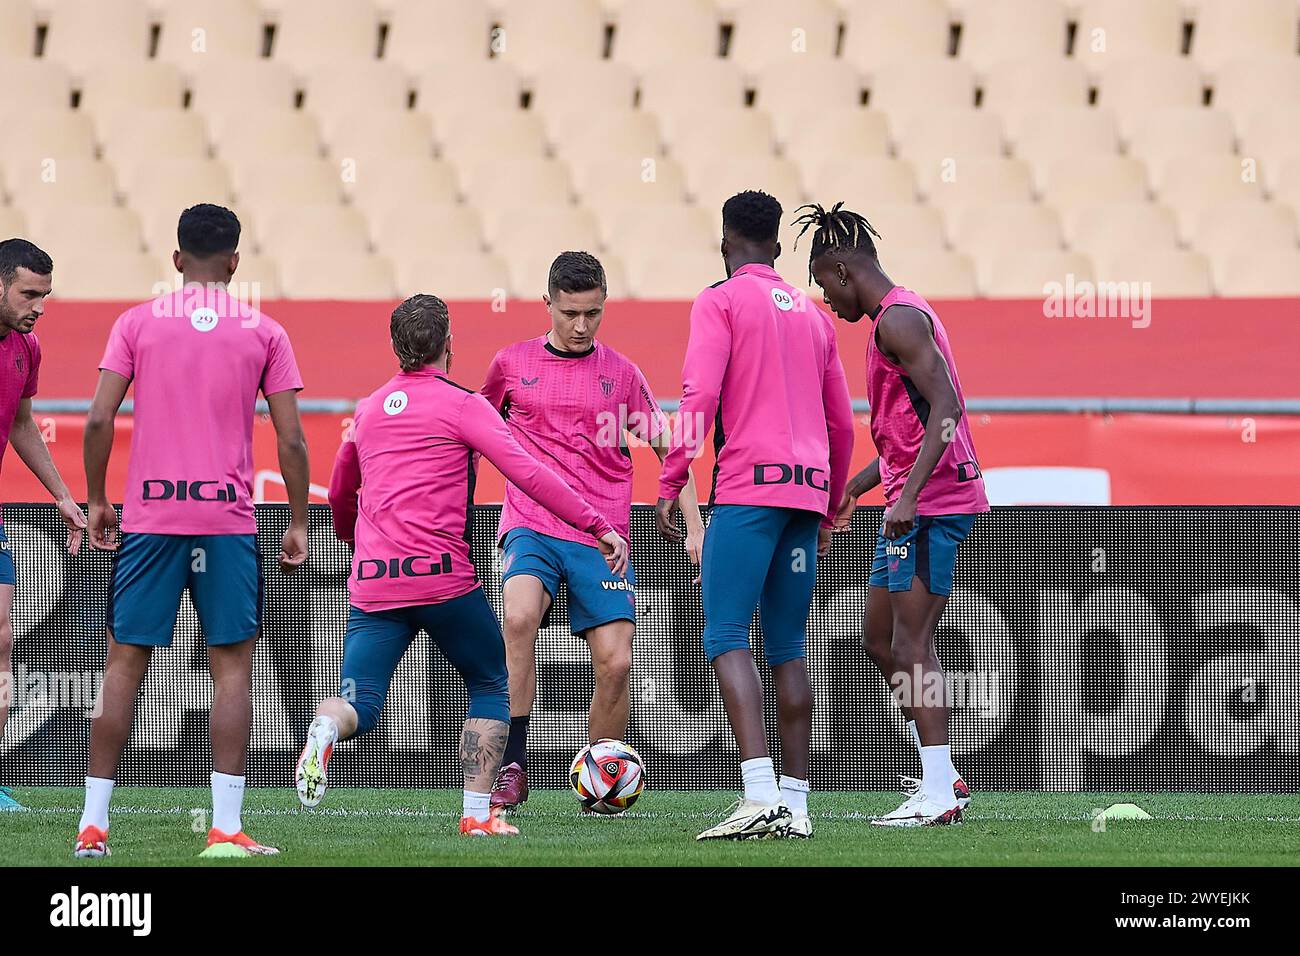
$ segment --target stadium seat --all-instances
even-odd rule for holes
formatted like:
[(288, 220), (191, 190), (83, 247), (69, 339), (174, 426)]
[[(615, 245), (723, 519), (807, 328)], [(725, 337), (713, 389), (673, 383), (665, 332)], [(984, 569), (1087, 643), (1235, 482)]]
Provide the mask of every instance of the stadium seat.
[[(362, 253), (344, 254), (332, 254), (325, 261), (316, 253), (309, 251), (297, 255), (277, 256), (280, 266), (280, 277), (283, 294), (288, 298), (303, 299), (350, 301), (370, 301), (397, 298), (397, 284), (392, 264), (384, 257)], [(326, 262), (329, 268), (321, 268)]]
[(1198, 107), (1169, 107), (1149, 112), (1129, 137), (1128, 150), (1130, 154), (1142, 159), (1151, 167), (1158, 166), (1172, 157), (1194, 154), (1209, 155), (1231, 155), (1234, 151), (1234, 130), (1231, 116), (1224, 111)]
[[(933, 207), (917, 203), (877, 202), (866, 205), (857, 205), (853, 200), (846, 200), (846, 207), (865, 216), (880, 235), (877, 245), (881, 249), (943, 250), (947, 246), (944, 219), (939, 210)], [(806, 252), (811, 234), (811, 229), (798, 244), (800, 252)], [(786, 210), (786, 221), (792, 218), (793, 210)]]
[(896, 115), (892, 124), (898, 157), (911, 161), (922, 177), (937, 171), (946, 160), (962, 160), (974, 157), (996, 158), (1003, 154), (1003, 140), (1002, 125), (997, 115), (985, 110), (970, 108), (940, 109)]
[(1030, 168), (1024, 161), (998, 158), (972, 157), (942, 164), (937, 170), (919, 170), (922, 190), (929, 202), (943, 209), (950, 215), (956, 208), (974, 202), (1028, 201), (1032, 195), (1032, 180)]
[[(296, 69), (303, 70), (322, 65), (377, 58), (379, 48), (379, 15), (370, 0), (313, 0), (309, 3), (289, 3), (279, 13), (272, 49), (273, 58)], [(284, 280), (288, 286), (289, 263), (282, 263)]]
[(445, 116), (463, 112), (472, 113), (499, 113), (520, 110), (523, 86), (521, 79), (513, 67), (495, 60), (462, 62), (447, 62), (428, 65), (416, 78), (416, 108), (433, 117), (437, 127)]
[(830, 111), (847, 118), (855, 111), (860, 111), (865, 85), (857, 68), (840, 60), (802, 58), (770, 65), (757, 73), (755, 80), (756, 95), (754, 105), (771, 116), (780, 141), (784, 144), (809, 135), (807, 127), (810, 121)]
[(878, 249), (883, 268), (893, 281), (908, 288), (929, 299), (953, 299), (974, 297), (978, 291), (974, 267), (967, 256), (958, 252), (911, 249), (886, 249), (882, 247)]
[(1037, 250), (1023, 248), (1004, 253), (993, 260), (984, 274), (982, 292), (990, 298), (1041, 298), (1045, 293), (1045, 287), (1050, 283), (1067, 283), (1067, 276), (1073, 276), (1075, 283), (1093, 280), (1093, 268), (1091, 260), (1082, 254), (1051, 249)]
[(159, 6), (161, 26), (156, 55), (159, 60), (179, 66), (187, 72), (197, 75), (214, 62), (254, 60), (262, 55), (265, 36), (264, 16), (255, 0), (169, 0)]
[(1300, 297), (1300, 251), (1293, 247), (1278, 249), (1261, 248), (1238, 252), (1228, 257), (1222, 268), (1217, 286), (1220, 295), (1228, 297)]
[(1154, 186), (1157, 197), (1172, 208), (1179, 220), (1180, 234), (1185, 238), (1189, 236), (1201, 212), (1208, 206), (1230, 201), (1262, 199), (1262, 189), (1250, 166), (1250, 161), (1233, 156), (1190, 155), (1170, 158), (1154, 169)]
[(1189, 298), (1211, 296), (1213, 289), (1213, 282), (1209, 262), (1205, 256), (1197, 252), (1170, 248), (1147, 248), (1135, 246), (1097, 260), (1096, 281), (1101, 282), (1150, 283), (1151, 296), (1159, 298)]
[(281, 298), (283, 294), (279, 278), (279, 267), (274, 257), (245, 251), (241, 251), (238, 265), (230, 289), (244, 301), (256, 308), (260, 308), (266, 301)]
[(325, 159), (306, 157), (277, 157), (251, 160), (245, 163), (231, 166), (235, 182), (235, 197), (240, 204), (255, 213), (263, 214), (278, 206), (326, 203), (339, 200), (342, 192), (342, 182), (339, 167)]
[(1296, 211), (1282, 203), (1239, 200), (1210, 205), (1201, 210), (1195, 219), (1191, 235), (1191, 246), (1209, 256), (1213, 262), (1224, 262), (1237, 251), (1255, 248), (1283, 249), (1300, 243)]
[(62, 64), (79, 76), (98, 65), (145, 60), (150, 52), (151, 34), (148, 8), (144, 0), (118, 0), (112, 4), (100, 0), (62, 0), (51, 12), (43, 52), (44, 57)]
[(1233, 60), (1218, 68), (1212, 94), (1213, 107), (1229, 111), (1240, 124), (1267, 105), (1285, 102), (1288, 97), (1294, 98), (1291, 92), (1300, 89), (1300, 57), (1293, 55), (1257, 55)]
[(533, 158), (482, 158), (473, 164), (459, 167), (462, 186), (466, 195), (475, 205), (486, 220), (505, 210), (524, 203), (543, 202), (562, 203), (571, 198), (573, 191), (568, 171), (562, 162), (553, 159)]
[(1022, 56), (997, 62), (988, 68), (982, 87), (981, 109), (994, 111), (1002, 116), (1010, 135), (1015, 138), (1025, 126), (1026, 116), (1047, 109), (1066, 109), (1087, 106), (1089, 94), (1089, 84), (1085, 70), (1076, 61), (1041, 53), (1034, 56)]
[[(531, 91), (530, 108), (543, 114), (549, 121), (559, 115), (576, 116), (585, 114), (587, 121), (584, 125), (601, 126), (607, 116), (632, 109), (636, 99), (637, 81), (634, 72), (626, 65), (605, 60), (574, 61), (549, 64), (535, 71), (529, 86)], [(599, 121), (592, 123), (592, 117), (600, 117)]]
[[(27, 220), (31, 230), (31, 238), (54, 258), (57, 264), (63, 257), (91, 255), (96, 251), (133, 252), (144, 251), (140, 222), (134, 211), (110, 203), (96, 205), (32, 206), (27, 211)], [(61, 281), (64, 273), (60, 268), (57, 278)]]
[(368, 108), (378, 110), (404, 110), (409, 109), (414, 83), (402, 68), (383, 60), (359, 60), (319, 65), (304, 73), (304, 107), (320, 117), (323, 126), (329, 126), (329, 121), (344, 115), (353, 115), (360, 110)]
[(1037, 171), (1056, 158), (1086, 155), (1117, 155), (1119, 151), (1118, 127), (1114, 114), (1108, 109), (1092, 107), (1041, 109), (1028, 112), (1022, 116), (1018, 131), (1009, 134), (1014, 155), (1031, 163)]
[(806, 194), (798, 168), (790, 161), (774, 157), (738, 156), (730, 159), (716, 158), (688, 171), (688, 182), (691, 195), (695, 202), (706, 210), (721, 210), (722, 204), (733, 195), (744, 190), (761, 189), (776, 197), (784, 208), (793, 208), (803, 202)]
[(70, 72), (60, 64), (41, 59), (22, 59), (0, 56), (0, 88), (4, 88), (7, 101), (7, 107), (0, 107), (2, 113), (20, 103), (27, 109), (50, 109), (65, 110), (71, 108), (73, 84)]
[(257, 223), (258, 248), (278, 256), (317, 252), (323, 257), (331, 258), (338, 254), (350, 255), (370, 251), (370, 233), (366, 217), (357, 209), (335, 203), (287, 205), (270, 210)]
[(1247, 3), (1236, 0), (1215, 0), (1203, 3), (1197, 14), (1191, 42), (1190, 56), (1212, 74), (1233, 58), (1244, 56), (1297, 55), (1297, 26), (1300, 13), (1294, 0), (1251, 0)]
[(325, 133), (330, 155), (338, 160), (374, 161), (377, 165), (388, 160), (406, 157), (414, 159), (431, 159), (434, 152), (433, 124), (427, 115), (410, 110), (389, 110), (360, 108), (356, 112), (341, 114), (330, 123)]
[(831, 0), (740, 0), (729, 14), (732, 25), (728, 49), (728, 59), (750, 74), (771, 64), (796, 62), (806, 59), (829, 59), (835, 55), (839, 30), (839, 13)]
[(698, 59), (674, 61), (647, 69), (642, 75), (640, 91), (640, 107), (662, 115), (713, 108), (739, 108), (745, 106), (745, 89), (740, 71), (728, 61), (716, 59)]
[(486, 249), (481, 219), (473, 208), (465, 205), (424, 201), (413, 201), (404, 205), (395, 205), (376, 210), (370, 217), (371, 234), (375, 248), (399, 265), (407, 259), (480, 253)]
[(1097, 83), (1097, 105), (1112, 109), (1119, 120), (1121, 133), (1127, 139), (1151, 111), (1167, 107), (1194, 107), (1203, 105), (1204, 97), (1202, 76), (1198, 68), (1191, 60), (1180, 57), (1154, 57), (1125, 57), (1107, 61), (1100, 66)]
[(783, 155), (799, 164), (806, 176), (826, 158), (831, 143), (835, 144), (835, 151), (858, 157), (884, 157), (889, 153), (890, 125), (884, 113), (859, 107), (846, 107), (814, 111), (809, 115), (799, 117), (791, 135), (784, 135), (781, 150)]
[(102, 300), (128, 302), (148, 301), (169, 286), (173, 273), (155, 258), (142, 252), (120, 250), (98, 246), (79, 253), (61, 256), (56, 264), (57, 298), (69, 300)]
[(663, 205), (653, 204), (596, 209), (604, 246), (627, 258), (638, 254), (640, 250), (661, 246), (700, 252), (716, 251), (721, 243), (720, 210), (711, 212), (697, 205), (677, 203)]
[(617, 12), (612, 49), (612, 58), (641, 70), (666, 61), (689, 61), (720, 56), (721, 30), (716, 12), (708, 0), (656, 0), (652, 3), (638, 2), (624, 3)]
[(190, 83), (191, 97), (190, 108), (204, 114), (210, 121), (230, 119), (235, 125), (243, 113), (249, 110), (252, 103), (257, 110), (276, 109), (288, 110), (296, 108), (297, 96), (297, 83), (291, 70), (283, 64), (268, 60), (253, 60), (240, 63), (238, 69), (214, 71), (199, 71)]
[(882, 70), (896, 62), (917, 58), (929, 60), (948, 56), (951, 30), (949, 8), (942, 0), (910, 0), (906, 3), (898, 3), (893, 0), (860, 0), (846, 6), (842, 56), (847, 62), (864, 71)]
[(655, 244), (638, 250), (632, 258), (625, 258), (630, 290), (633, 297), (640, 299), (693, 299), (705, 288), (725, 278), (725, 270), (720, 253), (716, 250), (708, 252)]
[[(95, 138), (93, 125), (88, 115), (78, 111), (58, 110), (27, 112), (25, 107), (11, 102), (1, 109), (0, 123), (13, 130), (15, 122), (21, 124), (22, 136), (5, 136), (0, 143), (0, 164), (32, 161), (36, 159), (93, 158), (95, 151)], [(18, 108), (22, 118), (11, 110)]]
[(1067, 222), (1076, 209), (1105, 202), (1139, 202), (1148, 199), (1147, 170), (1142, 162), (1134, 158), (1115, 155), (1085, 155), (1061, 156), (1044, 164), (1039, 171), (1038, 186), (1041, 196), (1057, 208)]
[[(509, 281), (508, 290), (510, 297), (527, 301), (539, 299), (546, 290), (550, 268), (557, 253), (533, 248), (506, 262)], [(608, 297), (617, 299), (630, 296), (626, 272), (621, 260), (616, 256), (603, 253), (598, 256), (605, 272)]]
[(831, 153), (812, 169), (806, 178), (807, 192), (810, 199), (827, 206), (842, 200), (853, 209), (870, 208), (871, 204), (882, 202), (907, 203), (916, 201), (917, 189), (916, 174), (911, 164), (905, 161), (884, 157), (837, 156)]
[(1048, 250), (1062, 248), (1062, 228), (1059, 216), (1052, 207), (1032, 202), (1004, 202), (985, 204), (976, 203), (957, 208), (951, 217), (948, 233), (954, 248), (967, 254), (980, 263), (990, 254), (997, 255), (1020, 248)]
[(120, 113), (145, 109), (182, 109), (185, 101), (185, 86), (179, 69), (173, 65), (156, 61), (142, 60), (99, 65), (88, 72), (81, 89), (79, 108), (100, 121)]
[(1176, 56), (1182, 54), (1183, 32), (1183, 15), (1179, 0), (1143, 0), (1139, 4), (1128, 0), (1080, 0), (1078, 12), (1078, 20), (1073, 47), (1074, 57), (1090, 69), (1096, 69), (1103, 61), (1113, 58), (1152, 56)]
[(1157, 203), (1121, 200), (1080, 205), (1064, 221), (1067, 240), (1071, 248), (1088, 255), (1096, 260), (1132, 249), (1174, 249), (1178, 244), (1177, 221), (1170, 208)]
[(545, 131), (540, 117), (535, 113), (516, 110), (509, 112), (469, 110), (442, 117), (435, 116), (435, 130), (441, 154), (459, 166), (508, 158), (541, 158), (545, 150)]
[(685, 174), (677, 163), (665, 157), (654, 158), (625, 157), (602, 157), (576, 165), (574, 174), (581, 177), (579, 189), (584, 202), (600, 216), (607, 209), (656, 205), (676, 205), (686, 202), (686, 183)]
[(20, 236), (29, 236), (27, 221), (21, 210), (11, 206), (0, 205), (0, 233), (7, 237)]
[(4, 17), (5, 29), (0, 31), (0, 61), (14, 59), (34, 57), (36, 52), (37, 20), (33, 5), (26, 0), (6, 0), (0, 10)]
[(1251, 113), (1242, 124), (1240, 143), (1242, 156), (1255, 159), (1267, 169), (1273, 165), (1280, 165), (1284, 160), (1300, 154), (1300, 95), (1296, 95), (1288, 105), (1278, 105)]
[(912, 112), (925, 109), (971, 107), (975, 105), (976, 78), (973, 69), (966, 63), (955, 59), (917, 57), (892, 63), (887, 70), (879, 70), (872, 74), (869, 83), (869, 105), (888, 114)]
[(100, 139), (103, 155), (116, 164), (137, 158), (170, 156), (178, 158), (206, 158), (209, 152), (209, 133), (203, 116), (193, 111), (173, 107), (130, 110), (111, 113), (100, 121)]
[(1054, 0), (982, 0), (963, 9), (958, 56), (982, 72), (1000, 61), (1022, 55), (1027, 49), (1046, 57), (1065, 57), (1067, 50), (1067, 14), (1065, 5)]
[(1283, 159), (1275, 169), (1269, 171), (1270, 192), (1275, 201), (1287, 204), (1300, 215), (1300, 155)]
[(459, 185), (454, 169), (446, 162), (425, 157), (375, 155), (358, 160), (352, 176), (343, 176), (343, 187), (353, 204), (370, 215), (380, 210), (424, 203), (450, 204), (456, 201), (459, 195)]
[(302, 110), (250, 106), (240, 113), (219, 114), (211, 117), (210, 130), (216, 155), (236, 165), (274, 158), (313, 158), (321, 155), (322, 147), (318, 124), (314, 116)]
[(656, 160), (662, 152), (662, 141), (659, 126), (654, 116), (641, 110), (627, 109), (608, 109), (602, 112), (600, 123), (591, 123), (591, 113), (582, 107), (575, 111), (553, 114), (548, 117), (548, 139), (555, 154), (569, 163), (580, 191), (586, 182), (588, 169), (597, 164), (613, 161), (633, 161), (639, 169), (641, 160)]
[[(488, 5), (454, 0), (387, 0), (391, 13), (383, 57), (416, 75), (438, 64), (464, 63), (486, 60), (489, 51), (490, 33), (493, 17)], [(437, 37), (437, 44), (430, 43), (429, 37)]]
[(113, 202), (116, 190), (113, 172), (107, 163), (82, 156), (40, 159), (30, 158), (23, 160), (8, 159), (4, 163), (4, 181), (13, 204), (27, 210), (48, 206), (63, 208), (69, 205), (85, 205), (108, 204)]
[(505, 263), (498, 256), (476, 251), (464, 251), (433, 256), (417, 255), (397, 258), (398, 291), (401, 297), (421, 293), (435, 294), (447, 301), (464, 300), (504, 299), (510, 286), (509, 274)]
[(528, 252), (529, 248), (554, 249), (556, 253), (568, 249), (595, 251), (599, 246), (597, 222), (592, 213), (581, 206), (569, 203), (539, 201), (495, 210), (484, 218), (484, 231), (490, 249), (509, 261)]
[(538, 3), (534, 0), (498, 0), (500, 26), (493, 38), (493, 52), (495, 57), (512, 66), (527, 77), (546, 65), (574, 60), (598, 60), (603, 56), (605, 45), (605, 14), (598, 0), (550, 0), (546, 3)]
[(199, 202), (229, 203), (232, 191), (229, 170), (222, 161), (210, 159), (188, 159), (141, 157), (119, 166), (123, 191), (135, 209), (147, 220), (154, 210), (165, 210), (175, 217), (189, 205)]
[(675, 114), (661, 124), (668, 153), (690, 173), (692, 169), (717, 157), (720, 144), (726, 144), (725, 153), (739, 157), (773, 157), (775, 153), (775, 135), (770, 118), (764, 111), (751, 108), (734, 107), (689, 111)]

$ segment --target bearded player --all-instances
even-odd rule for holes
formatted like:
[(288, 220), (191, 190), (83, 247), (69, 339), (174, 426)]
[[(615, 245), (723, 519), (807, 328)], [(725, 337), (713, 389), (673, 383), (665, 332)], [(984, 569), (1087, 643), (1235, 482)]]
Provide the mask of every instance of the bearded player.
[(854, 323), (869, 315), (873, 326), (865, 363), (872, 435), (879, 457), (849, 481), (837, 511), (836, 528), (847, 529), (859, 496), (882, 483), (887, 506), (871, 568), (863, 634), (867, 652), (897, 694), (904, 683), (921, 682), (900, 698), (911, 702), (903, 711), (924, 767), (921, 782), (904, 781), (911, 794), (897, 809), (871, 822), (893, 828), (958, 823), (971, 795), (953, 765), (948, 737), (948, 702), (933, 702), (922, 688), (947, 686), (935, 649), (935, 631), (951, 593), (957, 550), (972, 528), (977, 514), (990, 510), (968, 425), (960, 381), (946, 331), (931, 306), (917, 294), (896, 284), (882, 269), (872, 236), (879, 238), (865, 218), (837, 204), (828, 211), (815, 204), (796, 222), (813, 229), (809, 268), (827, 303), (841, 319)]
[[(52, 288), (53, 263), (49, 256), (28, 240), (14, 238), (0, 242), (0, 425), (7, 429), (7, 442), (0, 442), (0, 463), (8, 444), (13, 446), (20, 458), (50, 492), (68, 529), (67, 548), (73, 556), (79, 551), (86, 519), (58, 472), (31, 410), (31, 401), (36, 392), (42, 353), (33, 329), (43, 314), (45, 300)], [(0, 523), (0, 739), (4, 731), (13, 694), (11, 659), (13, 636), (11, 616), (16, 581), (15, 566), (8, 540)], [(5, 788), (0, 787), (0, 812), (24, 809)]]
[[(670, 429), (641, 372), (634, 363), (595, 338), (604, 317), (607, 283), (601, 262), (586, 252), (564, 252), (553, 261), (544, 298), (552, 324), (547, 334), (511, 345), (494, 356), (482, 393), (501, 412), (519, 443), (607, 514), (621, 535), (628, 537), (632, 491), (632, 465), (626, 434), (651, 444), (662, 461), (667, 452)], [(546, 625), (560, 581), (567, 582), (570, 628), (588, 643), (596, 684), (589, 711), (589, 741), (626, 738), (630, 708), (629, 679), (635, 623), (635, 574), (629, 565), (626, 581), (612, 577), (588, 536), (563, 523), (512, 483), (507, 486), (499, 533), (503, 556), (502, 580), (511, 710), (510, 735), (501, 773), (493, 791), (493, 805), (511, 809), (528, 799), (526, 736), (537, 689), (535, 647), (538, 629)], [(681, 488), (688, 556), (698, 564), (704, 529), (693, 484)], [(672, 527), (664, 533), (675, 541), (680, 533)]]
[(424, 629), (464, 680), (470, 700), (459, 747), (465, 782), (460, 833), (472, 836), (512, 836), (518, 833), (490, 804), (490, 789), (500, 767), (510, 726), (506, 657), (500, 626), (483, 592), (469, 551), (476, 458), (481, 453), (533, 501), (585, 542), (612, 580), (620, 581), (626, 562), (626, 542), (596, 510), (518, 445), (497, 412), (482, 396), (448, 379), (452, 353), (447, 305), (434, 295), (416, 295), (392, 312), (389, 334), (402, 371), (357, 405), (353, 439), (340, 446), (328, 494), (338, 537), (355, 545), (340, 694), (321, 703), (296, 769), (297, 792), (304, 806), (317, 806), (327, 787), (326, 769), (336, 741), (373, 730), (379, 719), (393, 674), (415, 635)]

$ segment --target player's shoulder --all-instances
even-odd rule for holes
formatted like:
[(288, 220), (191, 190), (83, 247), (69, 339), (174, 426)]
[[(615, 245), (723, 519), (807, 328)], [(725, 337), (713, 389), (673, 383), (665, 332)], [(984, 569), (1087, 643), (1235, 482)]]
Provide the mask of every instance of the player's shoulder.
[(544, 348), (545, 336), (543, 335), (516, 341), (506, 345), (497, 351), (493, 360), (496, 365), (507, 365)]

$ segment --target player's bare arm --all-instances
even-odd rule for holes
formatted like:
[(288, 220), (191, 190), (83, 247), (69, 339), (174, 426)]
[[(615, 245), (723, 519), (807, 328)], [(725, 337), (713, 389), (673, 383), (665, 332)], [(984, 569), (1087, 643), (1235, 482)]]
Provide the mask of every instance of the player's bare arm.
[(102, 369), (86, 420), (83, 445), (83, 456), (87, 482), (88, 530), (90, 544), (95, 549), (116, 550), (119, 543), (117, 512), (107, 498), (105, 485), (107, 466), (111, 454), (116, 417), (131, 381), (115, 372)]
[(307, 446), (301, 424), (296, 390), (289, 389), (267, 396), (272, 423), (277, 435), (278, 461), (285, 484), (291, 511), (291, 521), (283, 539), (279, 563), (282, 571), (288, 573), (305, 562), (307, 555), (307, 502), (309, 482), (309, 463)]
[[(669, 515), (665, 516), (659, 511), (657, 521), (661, 535), (671, 540), (681, 540), (692, 564), (698, 567), (700, 563), (705, 530), (699, 508), (698, 493), (692, 472), (688, 468), (686, 484), (677, 499), (671, 503)], [(662, 464), (671, 447), (671, 432), (666, 428), (649, 442)], [(673, 506), (680, 508), (685, 520), (685, 535), (672, 523), (671, 512)], [(699, 583), (698, 574), (695, 583)]]
[(915, 308), (900, 306), (886, 311), (879, 321), (876, 333), (879, 346), (890, 359), (902, 367), (930, 408), (923, 440), (914, 465), (898, 500), (885, 516), (884, 535), (892, 539), (901, 536), (912, 528), (918, 495), (942, 457), (948, 442), (963, 411), (945, 361), (935, 341), (928, 317)]
[(836, 533), (848, 531), (851, 525), (852, 515), (861, 496), (881, 483), (879, 461), (878, 457), (849, 480), (837, 510), (834, 527)]
[(75, 555), (79, 552), (84, 530), (87, 524), (85, 515), (72, 496), (53, 461), (40, 429), (32, 415), (30, 398), (22, 398), (9, 433), (9, 441), (22, 460), (51, 494), (62, 518), (68, 528), (67, 549), (70, 554)]

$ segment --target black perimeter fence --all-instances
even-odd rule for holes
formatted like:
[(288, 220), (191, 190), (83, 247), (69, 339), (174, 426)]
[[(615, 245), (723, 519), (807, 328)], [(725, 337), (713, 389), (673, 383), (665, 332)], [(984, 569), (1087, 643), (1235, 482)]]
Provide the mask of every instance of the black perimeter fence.
[[(955, 589), (940, 628), (939, 653), (950, 673), (948, 693), (955, 762), (973, 788), (1003, 790), (1234, 791), (1291, 792), (1300, 778), (1300, 509), (1277, 507), (1001, 507), (980, 518), (959, 556)], [(60, 517), (49, 505), (6, 505), (3, 520), (18, 567), (12, 712), (0, 757), (0, 782), (13, 785), (80, 785), (105, 652), (104, 611), (112, 564), (106, 552), (67, 556)], [(629, 740), (644, 756), (651, 785), (659, 789), (734, 788), (740, 783), (737, 756), (715, 680), (701, 650), (701, 601), (681, 546), (659, 538), (651, 507), (635, 507), (631, 529), (638, 607)], [(274, 567), (288, 509), (258, 505), (259, 543), (267, 581), (263, 632), (256, 650), (249, 782), (265, 786), (291, 786), (294, 763), (317, 700), (336, 692), (348, 602), (349, 548), (334, 538), (325, 506), (311, 508), (310, 562), (290, 577)], [(861, 621), (880, 510), (863, 508), (820, 567), (808, 628), (808, 658), (816, 700), (811, 778), (815, 789), (894, 789), (898, 773), (917, 773), (920, 765), (887, 686), (861, 648)], [(330, 780), (345, 786), (400, 788), (460, 787), (457, 737), (467, 698), (453, 670), (423, 635), (402, 660), (380, 725), (365, 737), (338, 746)], [(211, 693), (201, 629), (186, 597), (172, 649), (155, 651), (118, 781), (128, 785), (206, 785), (211, 762), (206, 719)], [(568, 632), (563, 590), (550, 626), (538, 638), (539, 696), (531, 724), (530, 783), (562, 787), (567, 764), (583, 743), (593, 678), (584, 643)], [(500, 558), (493, 544), (500, 507), (482, 506), (472, 528), (474, 556), (487, 595), (500, 614)], [(752, 634), (774, 727), (774, 702), (757, 626)]]

